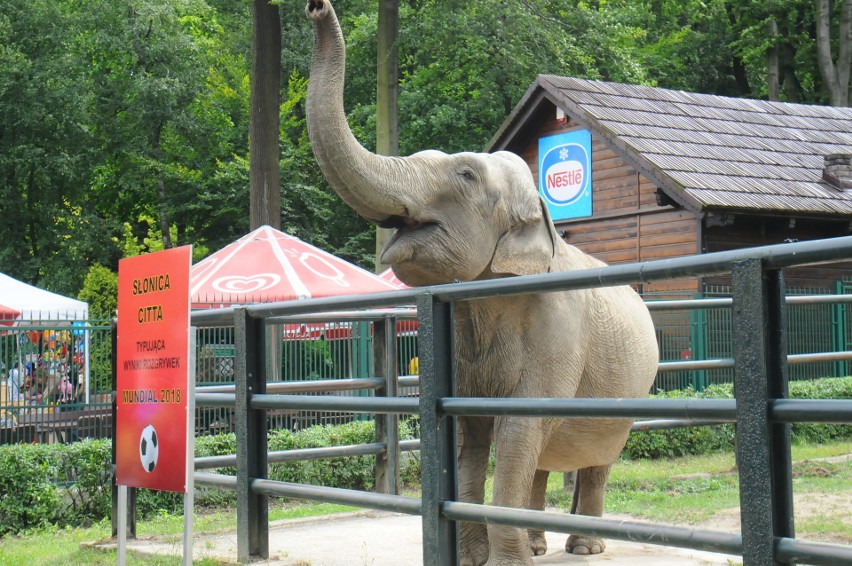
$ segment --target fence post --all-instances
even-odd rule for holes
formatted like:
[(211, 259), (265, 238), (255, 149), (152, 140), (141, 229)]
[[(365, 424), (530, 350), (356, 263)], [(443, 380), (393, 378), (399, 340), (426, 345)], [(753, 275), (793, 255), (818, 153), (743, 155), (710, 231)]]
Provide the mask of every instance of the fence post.
[[(400, 482), (399, 475), (399, 415), (395, 414), (376, 415), (375, 426), (376, 441), (385, 444), (385, 451), (376, 456), (375, 484), (377, 492), (398, 495)], [(384, 387), (377, 390), (376, 395), (392, 398), (398, 395), (398, 360), (396, 336), (396, 317), (391, 315), (374, 322), (373, 343), (374, 368), (377, 376), (384, 376), (386, 381)]]
[[(117, 428), (116, 424), (117, 402), (116, 396), (117, 386), (117, 319), (112, 319), (110, 328), (111, 350), (111, 358), (110, 362), (111, 370), (112, 396), (111, 409), (112, 426), (111, 437), (111, 462), (112, 474), (111, 497), (112, 504), (111, 513), (111, 529), (112, 537), (117, 537), (119, 525), (118, 508), (118, 501), (119, 495), (116, 480), (116, 473)], [(128, 487), (126, 511), (127, 511), (126, 523), (126, 535), (128, 539), (136, 539), (137, 535), (136, 515), (137, 487)]]
[(455, 418), (440, 415), (438, 405), (441, 398), (455, 396), (452, 305), (438, 302), (431, 293), (422, 293), (417, 298), (419, 331), (421, 443), (422, 524), (423, 532), (423, 563), (438, 566), (455, 566), (460, 561), (458, 528), (457, 523), (441, 516), (442, 501), (457, 500), (457, 468), (456, 427)]
[[(705, 309), (699, 309), (690, 310), (691, 328), (691, 351), (693, 360), (707, 360), (706, 348), (707, 334)], [(695, 391), (703, 391), (707, 386), (707, 370), (694, 370), (693, 375), (692, 386)], [(695, 295), (695, 299), (701, 299), (702, 295), (699, 293)]]
[(237, 500), (237, 560), (243, 562), (259, 558), (266, 559), (269, 555), (268, 532), (268, 496), (252, 493), (251, 483), (254, 479), (267, 477), (267, 438), (266, 415), (264, 409), (251, 409), (249, 405), (253, 394), (263, 394), (266, 390), (266, 355), (264, 320), (250, 317), (244, 307), (239, 307), (234, 310), (236, 404), (235, 409), (237, 472), (236, 496)]
[(770, 399), (787, 397), (787, 352), (786, 311), (783, 276), (779, 270), (763, 270), (761, 259), (753, 258), (732, 264), (734, 345), (735, 355), (735, 393), (737, 404), (737, 464), (739, 471), (741, 516), (744, 566), (780, 564), (775, 558), (775, 537), (794, 537), (794, 528), (789, 424), (769, 422), (769, 403)]
[[(845, 351), (847, 349), (846, 338), (847, 319), (846, 314), (847, 305), (844, 303), (836, 303), (831, 305), (832, 313), (832, 320), (831, 329), (833, 350), (837, 352)], [(843, 360), (834, 361), (833, 374), (834, 377), (843, 377), (848, 375), (847, 368), (847, 362)], [(839, 295), (843, 293), (843, 284), (839, 281), (835, 281), (835, 294)]]

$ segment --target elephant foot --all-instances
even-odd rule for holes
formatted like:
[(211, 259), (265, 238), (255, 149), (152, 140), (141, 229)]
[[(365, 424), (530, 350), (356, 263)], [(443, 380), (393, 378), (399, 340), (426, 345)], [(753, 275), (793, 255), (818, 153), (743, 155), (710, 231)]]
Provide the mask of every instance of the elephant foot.
[(604, 540), (600, 538), (583, 535), (570, 535), (566, 543), (565, 548), (567, 552), (577, 555), (588, 555), (599, 554), (604, 552), (606, 546)]
[(530, 548), (533, 556), (540, 556), (545, 554), (547, 550), (547, 542), (543, 531), (537, 530), (529, 530), (528, 532)]
[(461, 541), (461, 551), (460, 562), (461, 566), (483, 566), (487, 561), (489, 557), (489, 545), (487, 531), (485, 525), (473, 523), (462, 523), (460, 531)]
[(464, 545), (461, 550), (461, 555), (460, 562), (461, 566), (483, 566), (487, 562), (489, 555), (489, 547), (487, 541), (483, 543), (482, 542), (471, 545)]
[(527, 558), (509, 557), (489, 560), (484, 566), (534, 566), (531, 555), (526, 557)]

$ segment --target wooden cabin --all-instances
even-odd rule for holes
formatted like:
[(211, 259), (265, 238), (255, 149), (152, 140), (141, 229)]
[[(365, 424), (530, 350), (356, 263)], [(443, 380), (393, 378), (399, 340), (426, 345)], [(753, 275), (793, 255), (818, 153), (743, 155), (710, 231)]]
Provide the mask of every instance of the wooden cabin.
[[(852, 109), (750, 100), (556, 76), (539, 76), (490, 142), (485, 151), (510, 150), (526, 159), (557, 227), (567, 242), (611, 264), (661, 259), (777, 243), (844, 236), (852, 233)], [(788, 288), (834, 291), (838, 282), (852, 277), (852, 263), (790, 270), (785, 274)], [(728, 282), (726, 277), (646, 283), (641, 292), (664, 295), (692, 296)]]

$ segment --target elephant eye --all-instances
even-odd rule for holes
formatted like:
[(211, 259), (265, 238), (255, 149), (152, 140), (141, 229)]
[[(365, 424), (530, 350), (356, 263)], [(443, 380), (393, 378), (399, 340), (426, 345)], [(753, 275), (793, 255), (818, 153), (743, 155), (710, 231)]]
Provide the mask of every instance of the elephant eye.
[(466, 167), (460, 171), (459, 170), (459, 175), (466, 181), (472, 182), (476, 180), (476, 175), (472, 169)]

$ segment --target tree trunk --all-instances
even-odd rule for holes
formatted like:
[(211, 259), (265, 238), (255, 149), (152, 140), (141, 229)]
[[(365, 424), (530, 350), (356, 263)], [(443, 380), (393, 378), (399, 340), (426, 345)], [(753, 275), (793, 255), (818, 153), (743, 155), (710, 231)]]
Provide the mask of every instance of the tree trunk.
[[(399, 155), (398, 123), (398, 55), (397, 42), (399, 23), (399, 0), (379, 0), (377, 51), (377, 108), (376, 125), (377, 153), (383, 155)], [(375, 265), (376, 274), (381, 272), (388, 267), (381, 263), (380, 256), (387, 242), (394, 233), (393, 229), (376, 227)]]
[(767, 83), (768, 99), (771, 101), (780, 101), (779, 56), (779, 52), (777, 42), (779, 34), (777, 22), (774, 17), (770, 17), (768, 24), (768, 32), (770, 39), (770, 46), (767, 51)]
[(278, 6), (266, 0), (253, 0), (253, 53), (251, 76), (249, 146), (250, 158), (250, 222), (252, 231), (265, 224), (276, 228), (281, 228), (281, 217), (279, 129), (281, 32)]
[(164, 181), (160, 177), (157, 181), (157, 190), (160, 203), (159, 212), (159, 219), (160, 227), (163, 239), (163, 245), (164, 249), (171, 249), (173, 246), (173, 242), (171, 241), (169, 216), (165, 209), (166, 194)]
[(843, 0), (840, 10), (840, 18), (837, 42), (838, 48), (836, 61), (832, 56), (831, 45), (831, 5), (829, 0), (816, 0), (816, 26), (818, 65), (832, 106), (845, 106), (849, 104), (849, 90), (850, 70), (852, 66), (852, 0)]
[[(166, 192), (165, 183), (161, 176), (156, 181), (158, 200), (159, 198), (159, 224), (163, 240), (163, 249), (171, 249), (173, 246), (170, 233), (170, 222), (169, 215), (166, 209)], [(153, 129), (151, 135), (151, 141), (152, 154), (157, 162), (163, 162), (163, 152), (161, 148), (161, 135), (163, 124), (157, 124)]]

